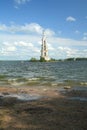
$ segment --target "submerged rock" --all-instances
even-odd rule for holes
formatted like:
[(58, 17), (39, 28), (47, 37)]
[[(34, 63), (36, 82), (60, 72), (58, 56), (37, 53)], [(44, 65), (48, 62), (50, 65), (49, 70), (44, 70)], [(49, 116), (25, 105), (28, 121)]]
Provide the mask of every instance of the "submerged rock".
[(64, 86), (64, 89), (70, 89), (72, 87), (70, 86)]

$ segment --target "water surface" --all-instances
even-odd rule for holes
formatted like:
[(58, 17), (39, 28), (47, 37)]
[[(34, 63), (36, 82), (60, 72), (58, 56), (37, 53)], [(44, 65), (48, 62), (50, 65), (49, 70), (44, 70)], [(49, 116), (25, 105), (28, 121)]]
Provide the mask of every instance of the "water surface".
[(44, 86), (42, 85), (49, 86), (59, 86), (63, 85), (80, 86), (87, 86), (87, 61), (73, 61), (49, 62), (37, 62), (19, 61), (0, 61), (0, 86), (10, 86), (8, 85), (15, 86), (33, 86), (31, 85), (38, 86)]

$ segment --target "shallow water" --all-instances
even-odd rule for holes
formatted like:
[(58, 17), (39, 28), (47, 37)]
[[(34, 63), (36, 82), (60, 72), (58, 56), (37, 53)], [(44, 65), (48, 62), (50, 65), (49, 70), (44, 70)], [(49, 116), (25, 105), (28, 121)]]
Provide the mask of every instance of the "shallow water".
[(52, 87), (57, 86), (65, 85), (76, 86), (87, 86), (87, 61), (73, 61), (55, 62), (36, 62), (18, 61), (0, 61), (0, 86), (10, 86), (8, 85), (15, 86), (54, 86)]
[(35, 95), (29, 94), (22, 94), (24, 93), (20, 94), (22, 93), (16, 94), (10, 93), (6, 95), (5, 93), (5, 95), (1, 93), (0, 92), (0, 96), (1, 98), (14, 97), (20, 100), (27, 101), (37, 100), (42, 98), (42, 96), (40, 95), (36, 95), (34, 94)]
[(85, 97), (71, 97), (67, 99), (71, 100), (75, 100), (82, 101), (86, 101), (87, 103), (87, 98)]

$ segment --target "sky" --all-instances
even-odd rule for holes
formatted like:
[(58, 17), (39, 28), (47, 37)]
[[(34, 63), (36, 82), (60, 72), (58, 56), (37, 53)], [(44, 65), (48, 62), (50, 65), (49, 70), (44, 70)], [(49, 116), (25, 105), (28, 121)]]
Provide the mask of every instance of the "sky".
[(46, 40), (47, 40), (48, 52), (50, 58), (61, 59), (76, 57), (86, 57), (87, 59), (87, 0), (0, 0), (0, 60), (28, 60), (32, 58), (30, 57), (34, 57), (38, 59), (40, 58), (41, 43), (42, 35), (43, 30), (45, 30)]

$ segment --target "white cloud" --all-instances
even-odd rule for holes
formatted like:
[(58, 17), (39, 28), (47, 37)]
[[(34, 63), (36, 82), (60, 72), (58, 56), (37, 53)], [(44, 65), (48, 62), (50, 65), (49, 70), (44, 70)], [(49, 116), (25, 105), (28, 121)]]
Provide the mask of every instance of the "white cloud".
[(83, 35), (83, 39), (81, 40), (87, 41), (87, 32), (84, 32)]
[(59, 36), (62, 32), (61, 29), (60, 31), (58, 31)]
[[(35, 23), (31, 23), (29, 24), (21, 25), (17, 25), (13, 24), (9, 26), (7, 26), (4, 24), (0, 24), (0, 31), (4, 31), (14, 33), (20, 32), (25, 33), (34, 33), (41, 34), (43, 29), (39, 24)], [(47, 30), (48, 33), (50, 34), (54, 33), (50, 30), (49, 31)]]
[(31, 0), (14, 0), (18, 5), (23, 4), (24, 4), (30, 1)]
[(83, 39), (85, 41), (87, 41), (87, 36), (84, 36)]
[(13, 39), (13, 42), (8, 41), (10, 42), (3, 42), (0, 50), (0, 56), (4, 56), (9, 57), (7, 56), (12, 57), (10, 56), (17, 57), (15, 59), (19, 58), (19, 59), (21, 58), (26, 59), (23, 57), (27, 57), (28, 60), (29, 58), (34, 56), (35, 57), (39, 57), (40, 55), (40, 48), (36, 46), (32, 43), (27, 42), (23, 41), (19, 40), (21, 41), (14, 41)]
[(1, 24), (0, 27), (1, 32), (2, 31), (6, 31), (7, 30), (7, 26), (5, 24)]
[(13, 45), (8, 42), (4, 42), (1, 47), (1, 53), (0, 51), (1, 55), (3, 55), (10, 56), (15, 54), (13, 53), (15, 53), (17, 49), (16, 46)]
[(21, 31), (28, 32), (33, 32), (34, 33), (35, 32), (39, 34), (41, 34), (43, 29), (39, 24), (35, 23), (29, 23), (31, 24), (26, 24), (23, 26), (21, 26)]
[(11, 52), (16, 51), (16, 47), (14, 46), (10, 46), (6, 48), (6, 52), (7, 51)]
[(74, 17), (70, 16), (66, 18), (66, 21), (71, 22), (75, 22), (76, 20)]
[(10, 52), (10, 51), (13, 52), (11, 51), (16, 51), (16, 46), (15, 45), (8, 42), (3, 42), (2, 47), (3, 45), (3, 49)]
[[(39, 44), (41, 40), (41, 36), (39, 35), (35, 36), (37, 35), (26, 35), (28, 36), (22, 35), (23, 36), (19, 35), (17, 35), (13, 34), (15, 35), (1, 36), (2, 40), (4, 36), (4, 38), (3, 42), (4, 41), (1, 45), (1, 50), (0, 55), (4, 55), (9, 56), (13, 55), (17, 60), (17, 57), (25, 59), (25, 56), (27, 60), (28, 59), (32, 57), (36, 57), (36, 58), (38, 57), (39, 59), (40, 55), (41, 44)], [(80, 50), (79, 51), (79, 46), (81, 46), (85, 48), (87, 47), (87, 42), (85, 41), (78, 41), (70, 39), (66, 39), (60, 38), (53, 36), (52, 37), (48, 37), (47, 39), (48, 51), (50, 57), (57, 58), (57, 59), (70, 57), (74, 57), (87, 56), (87, 51), (83, 51), (86, 49)], [(6, 38), (6, 43), (5, 41)], [(78, 49), (75, 48), (77, 47)]]
[(20, 42), (14, 42), (14, 45), (24, 47), (33, 47), (33, 44), (31, 43), (26, 42), (22, 41), (18, 41)]
[(19, 9), (20, 5), (23, 5), (31, 1), (32, 0), (14, 0), (15, 4), (14, 7), (15, 9)]
[(75, 32), (76, 34), (80, 34), (80, 31), (76, 30)]
[(14, 7), (15, 9), (19, 9), (19, 8), (16, 4)]
[(48, 43), (47, 44), (47, 45), (50, 51), (54, 51), (55, 50), (53, 46), (52, 48), (52, 45)]
[(86, 32), (82, 35), (87, 35), (87, 32)]
[(59, 48), (58, 46), (58, 51), (63, 52), (61, 53), (66, 53), (66, 56), (69, 57), (70, 57), (70, 56), (75, 54), (77, 50), (69, 48), (70, 47), (64, 47), (60, 46)]
[(57, 46), (61, 46), (61, 45), (65, 47), (68, 46), (72, 46), (70, 47), (75, 46), (79, 46), (77, 47), (82, 46), (84, 46), (82, 47), (87, 46), (87, 42), (82, 40), (76, 40), (67, 38), (63, 38), (57, 37), (53, 36), (55, 37), (48, 37), (47, 41), (48, 39), (48, 43), (49, 43), (56, 47)]
[[(4, 31), (4, 33), (1, 33), (0, 36), (0, 56), (4, 56), (5, 54), (6, 58), (8, 55), (9, 57), (12, 56), (16, 59), (19, 58), (26, 59), (30, 59), (28, 58), (34, 57), (39, 58), (40, 56), (41, 43), (42, 35), (42, 31), (44, 28), (38, 24), (37, 23), (33, 23), (22, 25), (16, 25), (13, 23), (9, 26), (3, 25), (5, 24), (0, 25), (0, 28), (1, 32)], [(87, 50), (84, 48), (87, 48), (87, 43), (86, 38), (87, 34), (86, 32), (83, 34), (84, 38), (84, 40), (76, 40), (67, 38), (63, 38), (58, 36), (58, 37), (56, 36), (54, 31), (50, 29), (47, 28), (45, 32), (47, 37), (48, 52), (50, 57), (57, 58), (57, 59), (71, 57), (78, 57), (87, 56)], [(78, 29), (77, 31), (76, 29), (76, 33), (79, 33)], [(15, 32), (13, 33), (8, 33), (10, 32)], [(82, 50), (80, 49), (83, 48)]]
[(47, 36), (51, 36), (55, 35), (55, 32), (49, 29), (46, 29), (45, 32)]
[(81, 50), (73, 48), (65, 47), (60, 46), (59, 48), (58, 46), (58, 55), (59, 55), (64, 58), (69, 58), (76, 57), (74, 58), (81, 57), (87, 57), (87, 49), (85, 50), (86, 49)]

